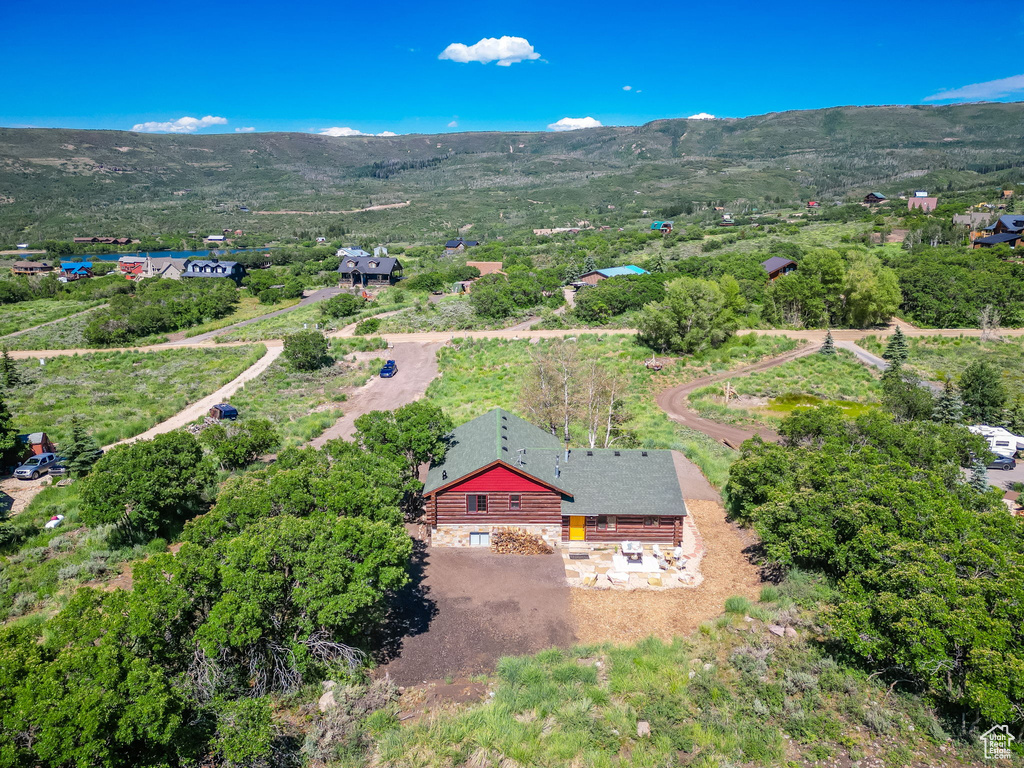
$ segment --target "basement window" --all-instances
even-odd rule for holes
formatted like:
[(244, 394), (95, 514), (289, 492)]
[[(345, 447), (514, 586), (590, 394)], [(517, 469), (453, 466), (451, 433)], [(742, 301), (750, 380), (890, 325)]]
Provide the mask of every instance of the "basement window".
[(487, 513), (487, 496), (482, 494), (471, 494), (466, 496), (467, 504), (467, 512), (472, 513)]
[(616, 516), (610, 516), (600, 515), (597, 517), (596, 528), (600, 531), (616, 531)]

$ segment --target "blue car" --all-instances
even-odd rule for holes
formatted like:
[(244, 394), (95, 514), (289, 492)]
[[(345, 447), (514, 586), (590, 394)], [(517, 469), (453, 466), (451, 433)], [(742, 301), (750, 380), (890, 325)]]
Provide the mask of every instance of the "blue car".
[(393, 360), (387, 360), (385, 364), (381, 369), (379, 374), (381, 378), (392, 378), (397, 372), (398, 368), (396, 362)]

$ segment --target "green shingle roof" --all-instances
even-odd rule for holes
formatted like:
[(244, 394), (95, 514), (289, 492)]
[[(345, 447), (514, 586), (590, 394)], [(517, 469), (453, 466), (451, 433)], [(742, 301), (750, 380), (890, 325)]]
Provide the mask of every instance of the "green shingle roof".
[(563, 491), (562, 512), (566, 515), (607, 515), (638, 514), (683, 515), (687, 514), (671, 452), (662, 450), (614, 449), (572, 449), (567, 458), (559, 440), (548, 432), (502, 409), (495, 409), (458, 427), (451, 433), (449, 449), (443, 462), (430, 467), (424, 490), (427, 494), (499, 460), (541, 481)]

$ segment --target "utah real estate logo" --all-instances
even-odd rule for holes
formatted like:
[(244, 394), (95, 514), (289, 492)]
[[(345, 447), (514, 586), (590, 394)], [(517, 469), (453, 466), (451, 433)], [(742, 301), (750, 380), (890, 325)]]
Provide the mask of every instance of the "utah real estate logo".
[(984, 745), (984, 757), (988, 760), (1010, 759), (1011, 755), (1010, 746), (1016, 739), (1010, 732), (1007, 725), (998, 725), (992, 727), (980, 737)]

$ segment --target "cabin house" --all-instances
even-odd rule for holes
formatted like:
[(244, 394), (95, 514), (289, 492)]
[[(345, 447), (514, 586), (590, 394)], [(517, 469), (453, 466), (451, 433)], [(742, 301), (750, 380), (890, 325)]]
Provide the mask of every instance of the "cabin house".
[(876, 192), (870, 192), (864, 197), (863, 202), (868, 205), (876, 205), (887, 201), (886, 196)]
[(27, 276), (50, 273), (54, 268), (47, 262), (24, 261), (16, 261), (11, 268), (12, 275), (27, 275)]
[(478, 246), (480, 241), (468, 241), (460, 237), (459, 238), (447, 241), (445, 244), (445, 248), (444, 255), (454, 255), (465, 252), (468, 248)]
[(75, 244), (82, 244), (87, 245), (98, 244), (127, 245), (132, 243), (132, 238), (96, 237), (77, 237), (72, 239)]
[(1024, 230), (1024, 214), (1009, 214), (1000, 216), (995, 222), (985, 229), (993, 235), (1004, 234), (1021, 234)]
[(926, 213), (934, 211), (937, 206), (938, 201), (936, 197), (918, 196), (916, 195), (908, 199), (908, 210), (920, 210)]
[(688, 514), (670, 450), (565, 449), (552, 434), (498, 407), (456, 428), (449, 436), (449, 447), (444, 460), (430, 466), (424, 490), (425, 510), (432, 546), (489, 546), (491, 528), (511, 526), (539, 536), (552, 546), (583, 546), (627, 540), (682, 545), (684, 534), (683, 520)]
[(806, 207), (810, 209), (815, 209), (820, 207), (820, 202), (818, 201), (811, 200), (807, 202), (807, 206)]
[(118, 271), (130, 280), (140, 279), (143, 275), (144, 269), (147, 259), (146, 257), (135, 255), (128, 255), (118, 258)]
[(341, 284), (349, 284), (353, 286), (369, 286), (394, 285), (402, 278), (402, 267), (397, 258), (389, 257), (376, 257), (368, 255), (358, 257), (346, 256), (342, 258), (338, 269)]
[(209, 235), (203, 239), (209, 242), (222, 242), (226, 240), (226, 236), (222, 234), (220, 235)]
[(986, 236), (977, 238), (972, 241), (973, 249), (988, 248), (1003, 244), (1007, 245), (1012, 249), (1016, 248), (1023, 235), (1020, 233), (1006, 233)]
[(61, 262), (61, 277), (66, 281), (70, 281), (87, 278), (91, 278), (93, 274), (91, 262)]
[(614, 267), (595, 270), (585, 273), (578, 278), (573, 284), (579, 287), (583, 285), (588, 285), (592, 286), (606, 279), (613, 277), (640, 275), (650, 274), (645, 270), (635, 265), (626, 265), (628, 266)]
[(770, 281), (772, 281), (783, 275), (789, 274), (797, 269), (797, 264), (792, 260), (776, 256), (763, 261), (761, 265), (767, 274)]
[(187, 265), (185, 271), (181, 273), (181, 278), (227, 278), (233, 280), (238, 286), (247, 273), (245, 269), (241, 264), (231, 261), (220, 261), (216, 259), (204, 260), (190, 261)]
[(182, 276), (191, 260), (186, 258), (162, 257), (156, 257), (148, 256), (143, 268), (142, 277), (144, 278), (159, 277), (169, 279), (180, 280)]
[(18, 444), (22, 446), (33, 455), (39, 455), (45, 453), (55, 453), (57, 449), (50, 440), (45, 432), (36, 432), (38, 433), (22, 434), (17, 436)]
[(670, 221), (656, 221), (651, 224), (650, 229), (653, 231), (660, 231), (665, 234), (672, 233), (674, 222)]

